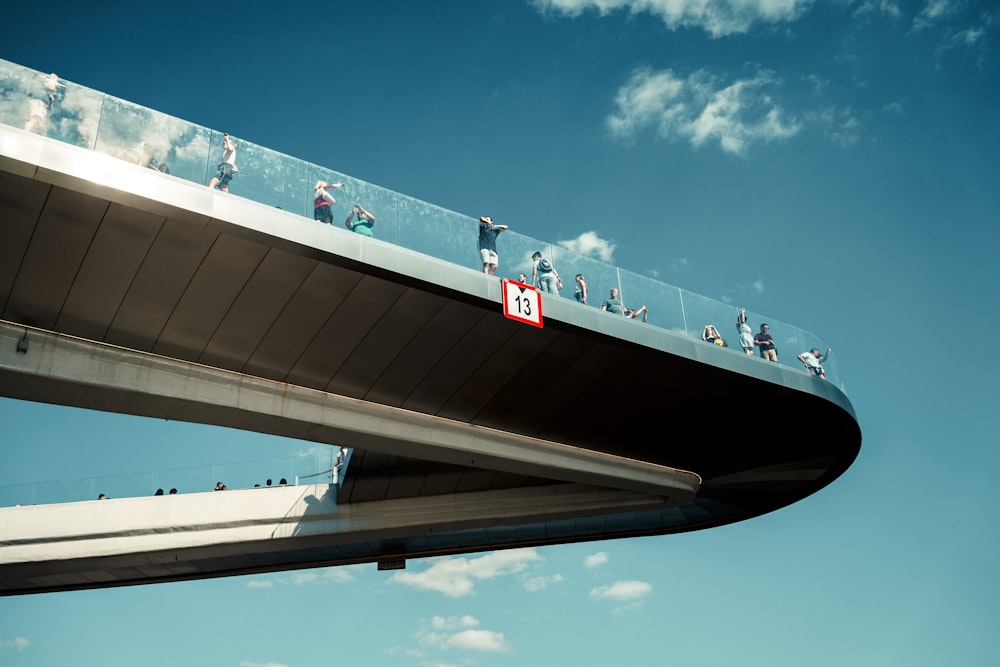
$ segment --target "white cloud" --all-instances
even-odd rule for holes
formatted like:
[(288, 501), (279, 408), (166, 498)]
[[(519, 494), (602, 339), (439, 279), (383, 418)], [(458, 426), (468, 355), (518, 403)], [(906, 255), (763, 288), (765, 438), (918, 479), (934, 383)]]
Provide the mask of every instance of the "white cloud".
[(422, 646), (454, 650), (462, 650), (484, 652), (505, 652), (510, 650), (510, 645), (503, 633), (484, 630), (475, 630), (469, 629), (452, 634), (431, 632), (422, 636), (420, 640)]
[(850, 108), (843, 109), (826, 108), (809, 112), (805, 116), (811, 122), (821, 127), (826, 138), (836, 145), (841, 147), (845, 147), (855, 144), (859, 139), (864, 125), (861, 119), (853, 115)]
[(598, 587), (590, 591), (589, 596), (600, 599), (609, 599), (617, 601), (629, 601), (643, 598), (651, 593), (653, 587), (649, 583), (636, 580), (627, 580), (625, 581), (619, 581), (609, 586)]
[(461, 597), (474, 593), (475, 581), (489, 579), (518, 572), (524, 569), (529, 562), (540, 560), (535, 550), (528, 548), (493, 552), (477, 558), (442, 558), (434, 561), (431, 566), (421, 572), (400, 571), (394, 574), (391, 580), (420, 590), (432, 590), (440, 592), (450, 597)]
[[(366, 566), (363, 565), (348, 565), (342, 566), (292, 571), (293, 572), (276, 580), (278, 584), (297, 586), (304, 586), (321, 585), (330, 583), (341, 584), (356, 581), (355, 571)], [(251, 581), (246, 586), (257, 588), (270, 588), (274, 584), (270, 581), (255, 582)]]
[(327, 582), (338, 583), (348, 583), (358, 580), (353, 571), (361, 566), (341, 566), (339, 567), (332, 567), (322, 570), (322, 580)]
[(613, 241), (610, 241), (600, 238), (595, 231), (587, 231), (580, 234), (576, 239), (565, 240), (557, 241), (558, 245), (573, 252), (584, 256), (593, 257), (605, 262), (612, 262), (612, 258), (616, 245)]
[(458, 628), (468, 628), (477, 627), (479, 623), (478, 619), (469, 615), (458, 617), (454, 616), (450, 617), (433, 616), (431, 620), (431, 627), (437, 630), (450, 630)]
[(564, 579), (560, 574), (556, 574), (549, 577), (545, 577), (541, 576), (529, 578), (524, 582), (523, 586), (526, 591), (533, 592), (545, 589), (551, 584), (561, 583)]
[(613, 137), (631, 143), (641, 131), (651, 129), (660, 137), (670, 140), (685, 140), (695, 147), (715, 142), (726, 152), (742, 156), (753, 143), (786, 139), (798, 133), (803, 126), (795, 118), (786, 118), (786, 114), (767, 92), (780, 84), (770, 71), (760, 69), (751, 77), (726, 84), (702, 69), (684, 79), (678, 78), (672, 70), (654, 71), (648, 68), (639, 68), (619, 90), (615, 99), (616, 110), (605, 121)]
[(510, 646), (503, 633), (481, 630), (465, 630), (452, 636), (447, 643), (447, 648), (494, 652), (509, 651)]
[(258, 662), (242, 661), (240, 664), (241, 667), (288, 667), (288, 665), (284, 663), (271, 662), (259, 663)]
[(902, 11), (895, 0), (866, 0), (857, 5), (853, 13), (854, 16), (863, 16), (873, 14), (881, 14), (892, 18), (897, 19), (902, 17)]
[(626, 11), (633, 15), (647, 13), (660, 19), (669, 29), (694, 28), (702, 29), (714, 37), (745, 32), (758, 23), (770, 24), (794, 21), (813, 4), (813, 0), (569, 0), (533, 0), (540, 11), (562, 14), (573, 18), (589, 10), (597, 11), (602, 17), (617, 11)]
[(246, 584), (246, 588), (254, 588), (269, 589), (273, 588), (273, 581), (269, 580), (257, 579), (250, 579)]
[(601, 566), (607, 563), (609, 559), (608, 553), (602, 551), (588, 556), (584, 560), (584, 567), (591, 569)]
[(961, 0), (928, 0), (924, 7), (914, 20), (914, 29), (919, 30), (929, 27), (955, 13), (960, 9), (962, 3)]
[(982, 27), (971, 27), (956, 33), (954, 38), (957, 43), (962, 44), (970, 48), (984, 43), (985, 39), (986, 29)]
[(510, 645), (503, 633), (479, 629), (479, 620), (469, 615), (447, 617), (435, 616), (430, 619), (428, 628), (421, 628), (417, 633), (419, 644), (425, 648), (430, 648), (484, 652), (505, 652), (510, 650)]
[(16, 637), (11, 639), (6, 639), (0, 640), (0, 650), (10, 648), (18, 652), (22, 652), (32, 644), (27, 638), (21, 637)]
[(918, 32), (925, 29), (940, 29), (941, 35), (937, 38), (938, 44), (935, 50), (935, 56), (939, 58), (948, 52), (957, 49), (962, 49), (968, 52), (977, 54), (980, 67), (987, 57), (991, 57), (990, 34), (1000, 22), (1000, 12), (995, 10), (983, 12), (978, 16), (978, 22), (973, 25), (965, 25), (970, 19), (961, 11), (969, 4), (961, 0), (951, 1), (940, 0), (928, 2), (924, 9), (914, 20), (913, 31)]

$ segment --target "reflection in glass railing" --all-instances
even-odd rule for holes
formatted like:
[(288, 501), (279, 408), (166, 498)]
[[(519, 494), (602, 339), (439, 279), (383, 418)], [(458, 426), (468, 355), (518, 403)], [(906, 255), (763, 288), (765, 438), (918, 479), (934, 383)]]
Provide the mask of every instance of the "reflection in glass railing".
[(157, 471), (151, 471), (0, 486), (0, 507), (22, 506), (96, 500), (103, 494), (108, 498), (117, 498), (209, 492), (214, 491), (220, 483), (228, 490), (275, 487), (285, 485), (337, 483), (339, 475), (347, 461), (343, 456), (338, 460), (339, 448), (330, 447), (315, 452), (299, 456)]
[[(18, 65), (0, 59), (0, 123), (100, 152), (160, 172), (163, 178), (176, 178), (207, 185), (223, 159), (223, 134)], [(479, 271), (477, 219), (408, 197), (327, 168), (290, 157), (236, 137), (236, 171), (228, 188), (232, 194), (303, 216), (303, 224), (324, 224), (314, 220), (314, 186), (317, 181), (343, 182), (346, 186), (333, 190), (333, 233), (353, 233), (344, 225), (354, 205), (359, 204), (375, 215), (374, 238)], [(645, 306), (646, 325), (700, 340), (703, 326), (714, 323), (729, 344), (717, 353), (743, 354), (736, 329), (737, 308), (616, 267), (609, 263), (511, 231), (501, 234), (499, 275), (514, 279), (520, 273), (532, 276), (532, 252), (540, 251), (553, 261), (563, 281), (562, 297), (573, 299), (576, 274), (584, 274), (589, 290), (586, 307), (600, 308), (612, 288), (617, 289), (622, 303), (633, 310)], [(814, 347), (826, 350), (824, 341), (796, 326), (748, 310), (751, 329), (756, 334), (761, 323), (767, 322), (779, 352), (779, 362), (801, 368), (796, 356)], [(846, 390), (834, 357), (824, 362), (827, 380)]]

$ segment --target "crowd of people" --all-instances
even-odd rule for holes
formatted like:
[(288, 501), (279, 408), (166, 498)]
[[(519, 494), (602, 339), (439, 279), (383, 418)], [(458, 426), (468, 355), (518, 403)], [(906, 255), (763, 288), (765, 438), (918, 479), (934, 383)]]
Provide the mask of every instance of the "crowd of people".
[[(332, 470), (326, 472), (332, 472), (332, 483), (337, 484), (340, 479), (344, 465), (346, 464), (349, 451), (347, 447), (341, 446), (337, 452)], [(213, 491), (225, 491), (229, 490), (227, 485), (223, 481), (218, 481)], [(263, 486), (259, 483), (254, 484), (254, 488), (271, 488), (273, 485), (272, 479), (268, 478)], [(281, 478), (276, 486), (287, 486), (288, 483), (286, 478)], [(156, 496), (163, 496), (164, 492), (162, 488), (158, 488), (153, 495)], [(104, 493), (100, 493), (97, 500), (105, 500), (109, 497)], [(175, 488), (171, 488), (168, 495), (176, 495), (179, 491)]]
[[(65, 86), (55, 74), (38, 74), (41, 92), (30, 101), (29, 116), (24, 129), (35, 132), (43, 125)], [(531, 254), (532, 272), (530, 278), (524, 273), (518, 274), (517, 281), (550, 295), (558, 295), (564, 286), (563, 279), (551, 260), (545, 257), (540, 250)], [(756, 348), (763, 359), (777, 363), (778, 353), (767, 324), (761, 324), (759, 333), (754, 336), (747, 322), (746, 309), (740, 308), (737, 319), (737, 332), (742, 350), (749, 356), (754, 356)], [(495, 223), (491, 216), (481, 216), (479, 220), (479, 257), (483, 273), (494, 276), (499, 266), (497, 237), (510, 227)], [(214, 174), (207, 184), (211, 188), (228, 193), (230, 183), (239, 172), (237, 165), (237, 142), (227, 133), (223, 133), (221, 156)], [(337, 203), (330, 191), (347, 187), (344, 182), (330, 182), (320, 179), (315, 184), (313, 190), (314, 219), (325, 224), (333, 225), (333, 205)], [(645, 304), (633, 309), (623, 304), (616, 286), (601, 303), (600, 310), (628, 319), (640, 319), (648, 323), (649, 310)], [(372, 237), (376, 216), (358, 203), (352, 206), (345, 221), (345, 228), (363, 236)], [(829, 357), (831, 347), (824, 355), (816, 347), (797, 355), (808, 373), (821, 378), (827, 377), (821, 363)], [(574, 279), (574, 298), (581, 304), (588, 304), (589, 287), (583, 274), (577, 273)], [(729, 345), (713, 323), (704, 327), (701, 337), (703, 341), (725, 347)]]
[[(753, 335), (747, 321), (746, 308), (739, 308), (736, 325), (739, 340), (744, 353), (752, 357), (756, 347), (762, 359), (778, 363), (777, 349), (766, 323), (761, 324), (759, 334)], [(535, 251), (531, 256), (533, 267), (530, 281), (525, 273), (519, 273), (517, 282), (537, 289), (543, 293), (555, 295), (563, 288), (563, 281), (551, 260), (544, 257), (541, 251)], [(488, 275), (494, 275), (499, 265), (499, 259), (496, 242), (499, 235), (508, 229), (507, 225), (496, 224), (490, 216), (484, 216), (479, 218), (479, 249), (483, 272)], [(601, 304), (600, 310), (629, 319), (641, 318), (642, 322), (648, 322), (649, 310), (645, 304), (635, 309), (622, 304), (617, 287), (611, 287), (609, 296)], [(825, 379), (826, 375), (822, 365), (832, 350), (829, 346), (825, 355), (815, 348), (796, 357), (802, 362), (808, 374)], [(714, 324), (708, 324), (703, 329), (701, 337), (703, 341), (723, 347), (729, 347), (727, 342)], [(584, 274), (577, 273), (575, 277), (574, 298), (581, 304), (587, 304), (589, 288)]]
[[(759, 348), (760, 357), (767, 361), (778, 363), (778, 353), (768, 323), (761, 323), (759, 334), (753, 335), (747, 320), (746, 308), (741, 307), (738, 311), (736, 327), (741, 347), (744, 353), (750, 356), (754, 356), (754, 349)], [(818, 348), (813, 348), (796, 356), (803, 364), (807, 373), (822, 379), (826, 379), (826, 373), (822, 364), (829, 356), (832, 351), (832, 347), (828, 347), (825, 354), (821, 353)], [(703, 341), (725, 347), (729, 346), (714, 324), (709, 324), (704, 327), (701, 337)]]

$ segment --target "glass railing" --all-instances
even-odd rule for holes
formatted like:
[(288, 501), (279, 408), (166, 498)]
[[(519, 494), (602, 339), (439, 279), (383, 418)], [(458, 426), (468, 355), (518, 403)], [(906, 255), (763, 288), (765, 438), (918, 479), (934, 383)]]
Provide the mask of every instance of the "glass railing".
[(336, 481), (335, 467), (338, 448), (330, 447), (324, 450), (298, 456), (195, 467), (38, 482), (0, 486), (0, 507), (6, 507), (61, 503), (98, 499), (102, 493), (108, 498), (138, 497), (160, 495), (212, 492), (220, 482), (229, 490), (276, 487), (287, 485), (330, 484)]
[[(163, 178), (178, 178), (206, 185), (215, 174), (222, 155), (223, 133), (175, 118), (15, 64), (0, 60), (0, 122), (102, 153), (161, 172)], [(333, 233), (352, 233), (343, 225), (354, 204), (359, 203), (376, 216), (375, 238), (480, 272), (477, 219), (382, 188), (334, 170), (293, 158), (236, 137), (237, 172), (229, 186), (229, 193), (302, 215), (304, 224), (323, 224), (313, 220), (313, 186), (318, 180), (346, 183), (344, 188), (334, 190)], [(514, 279), (520, 272), (531, 276), (531, 254), (538, 249), (553, 260), (564, 282), (563, 295), (572, 301), (575, 274), (584, 274), (590, 290), (586, 307), (599, 308), (613, 286), (618, 289), (621, 302), (632, 308), (647, 305), (648, 325), (700, 340), (703, 326), (714, 323), (730, 346), (719, 352), (743, 355), (736, 331), (736, 306), (705, 297), (509, 230), (500, 237), (500, 275)], [(747, 317), (754, 334), (763, 322), (768, 322), (782, 364), (802, 369), (796, 355), (815, 347), (825, 352), (826, 345), (816, 336), (796, 326), (750, 310)], [(828, 380), (846, 391), (834, 356), (824, 362)], [(768, 363), (754, 357), (749, 362)]]

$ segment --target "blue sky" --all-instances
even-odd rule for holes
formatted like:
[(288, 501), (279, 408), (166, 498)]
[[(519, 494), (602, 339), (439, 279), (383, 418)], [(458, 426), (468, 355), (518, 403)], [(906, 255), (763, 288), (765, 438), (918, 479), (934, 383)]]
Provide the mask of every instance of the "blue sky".
[[(997, 390), (987, 344), (1000, 328), (1000, 186), (1000, 10), (995, 3), (954, 0), (726, 0), (588, 0), (283, 3), (34, 3), (0, 8), (0, 57), (473, 216), (487, 214), (525, 234), (586, 250), (626, 268), (805, 327), (833, 346), (865, 439), (856, 465), (827, 489), (789, 508), (738, 525), (688, 534), (410, 562), (404, 573), (380, 573), (367, 566), (141, 587), (0, 599), (0, 664), (18, 667), (65, 664), (244, 667), (310, 667), (332, 663), (422, 667), (519, 665), (1000, 665), (999, 509), (993, 493), (1000, 460)], [(253, 460), (305, 451), (312, 445), (200, 427), (1, 400), (0, 485)], [(746, 446), (768, 435), (768, 414), (749, 396), (744, 404), (717, 407), (746, 413)]]

